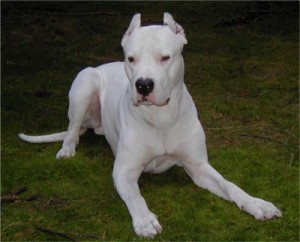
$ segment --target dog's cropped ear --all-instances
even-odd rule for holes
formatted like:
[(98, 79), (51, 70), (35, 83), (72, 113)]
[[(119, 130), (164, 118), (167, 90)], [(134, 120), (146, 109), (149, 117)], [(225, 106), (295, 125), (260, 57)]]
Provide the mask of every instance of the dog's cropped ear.
[(123, 36), (121, 43), (121, 44), (123, 48), (128, 38), (132, 33), (133, 31), (141, 26), (141, 14), (137, 13), (139, 14), (135, 14), (132, 18), (131, 22), (127, 30)]
[(166, 12), (164, 14), (164, 25), (168, 26), (179, 38), (182, 44), (187, 44), (187, 41), (185, 35), (184, 29), (177, 23), (176, 23), (171, 14), (170, 14)]

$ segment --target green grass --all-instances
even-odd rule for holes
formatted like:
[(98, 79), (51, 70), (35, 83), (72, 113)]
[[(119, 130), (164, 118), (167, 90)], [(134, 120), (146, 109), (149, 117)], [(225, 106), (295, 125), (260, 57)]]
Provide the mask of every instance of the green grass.
[[(175, 3), (171, 2), (84, 2), (61, 3), (55, 2), (1, 2), (2, 23), (1, 134), (1, 195), (6, 195), (24, 186), (29, 189), (13, 203), (3, 203), (1, 207), (1, 241), (25, 241), (68, 240), (56, 235), (50, 235), (37, 229), (38, 226), (62, 233), (76, 240), (120, 240), (141, 241), (134, 234), (127, 209), (114, 189), (112, 180), (113, 156), (105, 139), (90, 132), (82, 137), (75, 157), (69, 160), (55, 160), (55, 155), (62, 144), (28, 144), (19, 140), (17, 134), (21, 132), (40, 134), (65, 130), (68, 124), (67, 113), (68, 103), (67, 94), (73, 79), (78, 72), (85, 67), (123, 59), (120, 41), (133, 13), (141, 11), (144, 24), (161, 22), (163, 11), (169, 11), (185, 29), (189, 43), (184, 50), (186, 73), (185, 81), (198, 108), (200, 118), (206, 133), (210, 162), (221, 174), (253, 195), (271, 201), (283, 211), (283, 218), (263, 222), (257, 221), (231, 204), (195, 186), (184, 171), (180, 168), (173, 168), (167, 172), (159, 175), (144, 174), (140, 179), (140, 188), (151, 210), (158, 215), (164, 232), (155, 239), (162, 241), (240, 240), (253, 241), (299, 241), (299, 122), (298, 118), (299, 104), (298, 88), (299, 70), (299, 46), (298, 3), (202, 2)], [(269, 11), (269, 14), (248, 23), (216, 28), (217, 23), (229, 22), (250, 11)], [(37, 197), (32, 202), (25, 201), (32, 196)], [(99, 12), (93, 16), (84, 13)]]

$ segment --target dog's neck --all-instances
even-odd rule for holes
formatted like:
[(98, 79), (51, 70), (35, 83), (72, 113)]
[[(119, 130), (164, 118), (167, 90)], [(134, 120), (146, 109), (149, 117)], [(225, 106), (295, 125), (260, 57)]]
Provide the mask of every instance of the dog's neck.
[(147, 124), (159, 129), (169, 128), (173, 126), (178, 118), (182, 111), (182, 100), (183, 90), (185, 90), (183, 80), (173, 87), (171, 94), (170, 99), (167, 105), (163, 106), (149, 105), (141, 105), (137, 107), (133, 105), (130, 99), (128, 103), (130, 109), (134, 109), (135, 117), (136, 118), (143, 122), (146, 122)]

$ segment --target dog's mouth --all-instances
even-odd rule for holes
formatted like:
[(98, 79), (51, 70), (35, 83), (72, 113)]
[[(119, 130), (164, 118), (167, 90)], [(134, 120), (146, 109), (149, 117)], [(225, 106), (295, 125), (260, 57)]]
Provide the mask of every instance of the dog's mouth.
[(160, 107), (168, 105), (168, 104), (170, 100), (170, 98), (167, 98), (165, 102), (159, 103), (154, 101), (148, 100), (147, 96), (143, 96), (142, 99), (138, 99), (134, 102), (134, 106), (138, 107), (139, 106), (143, 105), (148, 106), (154, 105)]

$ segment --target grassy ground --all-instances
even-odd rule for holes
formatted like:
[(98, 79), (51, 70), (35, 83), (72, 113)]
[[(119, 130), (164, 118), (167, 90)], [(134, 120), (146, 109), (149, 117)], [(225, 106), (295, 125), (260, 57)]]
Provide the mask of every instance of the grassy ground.
[(158, 215), (164, 230), (156, 239), (164, 241), (173, 240), (222, 240), (299, 241), (299, 187), (298, 112), (299, 44), (298, 3), (206, 2), (175, 3), (171, 2), (73, 2), (69, 3), (47, 2), (1, 2), (2, 33), (1, 130), (1, 196), (13, 198), (12, 193), (25, 186), (27, 191), (19, 195), (14, 203), (1, 203), (1, 236), (3, 241), (30, 240), (34, 241), (53, 240), (139, 240), (133, 232), (129, 215), (125, 206), (114, 189), (111, 176), (113, 163), (113, 157), (104, 138), (90, 133), (83, 136), (75, 157), (69, 160), (55, 160), (55, 156), (61, 144), (46, 144), (32, 145), (20, 141), (16, 135), (20, 132), (40, 134), (65, 130), (68, 124), (66, 112), (68, 107), (67, 92), (76, 73), (87, 66), (94, 66), (123, 58), (120, 40), (134, 12), (142, 12), (144, 24), (161, 22), (163, 11), (170, 11), (177, 21), (184, 26), (189, 44), (185, 47), (186, 83), (196, 103), (202, 123), (206, 132), (210, 163), (227, 178), (240, 186), (251, 194), (271, 201), (282, 210), (284, 218), (261, 222), (238, 210), (235, 206), (195, 186), (182, 169), (174, 168), (161, 175), (143, 175), (140, 180), (141, 190), (151, 210)]

